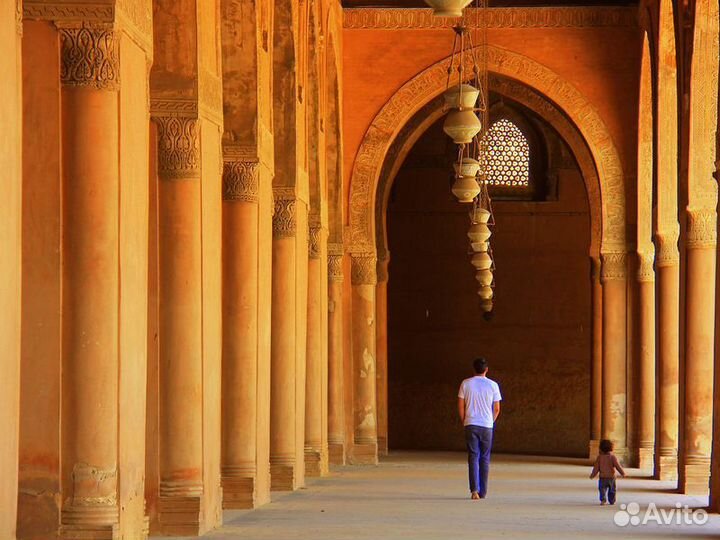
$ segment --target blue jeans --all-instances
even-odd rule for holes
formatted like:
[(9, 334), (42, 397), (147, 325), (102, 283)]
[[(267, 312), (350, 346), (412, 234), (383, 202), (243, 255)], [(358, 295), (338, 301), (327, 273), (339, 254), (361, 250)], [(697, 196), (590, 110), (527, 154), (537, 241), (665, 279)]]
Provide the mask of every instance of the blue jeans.
[(471, 492), (477, 492), (481, 497), (485, 497), (487, 489), (491, 450), (493, 439), (493, 429), (474, 425), (469, 425), (465, 427), (465, 437), (468, 454), (469, 486)]
[(616, 483), (614, 478), (599, 478), (598, 483), (599, 497), (601, 502), (606, 502), (606, 496), (607, 500), (610, 504), (615, 504), (616, 498)]

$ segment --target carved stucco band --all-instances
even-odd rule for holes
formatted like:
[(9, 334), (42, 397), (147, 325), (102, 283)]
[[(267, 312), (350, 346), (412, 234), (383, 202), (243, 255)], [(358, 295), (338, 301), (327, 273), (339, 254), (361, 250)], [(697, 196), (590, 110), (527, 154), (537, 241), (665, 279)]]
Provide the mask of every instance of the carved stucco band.
[(713, 248), (717, 245), (717, 214), (715, 210), (709, 209), (704, 209), (692, 210), (688, 209), (687, 214), (687, 233), (686, 246), (690, 249)]
[(375, 285), (377, 282), (377, 257), (373, 254), (351, 254), (351, 281), (352, 285)]
[[(515, 79), (531, 86), (554, 103), (575, 122), (587, 142), (597, 166), (602, 198), (602, 250), (606, 252), (626, 250), (625, 211), (625, 198), (622, 163), (611, 135), (599, 113), (574, 86), (543, 65), (523, 55), (490, 45), (487, 51), (488, 70), (497, 74)], [(380, 110), (367, 130), (356, 156), (351, 178), (350, 195), (350, 244), (355, 252), (375, 251), (374, 218), (374, 199), (384, 159), (398, 132), (422, 106), (445, 91), (450, 58), (446, 58), (424, 70), (401, 87)]]
[(274, 191), (274, 212), (272, 220), (273, 230), (273, 238), (287, 238), (295, 236), (297, 230), (296, 207), (296, 200), (293, 194), (287, 194), (283, 192)]
[[(602, 7), (583, 8), (561, 7), (524, 8), (492, 8), (486, 11), (486, 23), (489, 28), (554, 28), (571, 27), (575, 28), (590, 27), (635, 27), (638, 23), (637, 10), (632, 8), (612, 7), (608, 8)], [(450, 28), (457, 24), (457, 18), (434, 16), (431, 9), (383, 8), (355, 8), (343, 10), (343, 26), (347, 29), (408, 29), (431, 28)], [(470, 20), (472, 20), (474, 9), (467, 8)]]
[(654, 253), (651, 251), (646, 251), (644, 252), (638, 252), (637, 255), (638, 262), (637, 277), (637, 282), (651, 282), (655, 280), (654, 261)]
[(338, 243), (328, 243), (328, 277), (329, 281), (339, 283), (344, 281), (343, 268), (343, 245)]
[(602, 263), (601, 274), (601, 281), (604, 282), (615, 280), (625, 280), (627, 273), (627, 254), (624, 252), (612, 252), (608, 253), (603, 253), (601, 256)]
[(659, 268), (679, 265), (678, 234), (667, 235), (663, 234), (658, 234), (656, 237), (656, 247), (657, 251), (656, 256), (656, 266)]
[(200, 168), (199, 123), (197, 119), (174, 115), (166, 116), (152, 116), (158, 127), (158, 171), (161, 179), (167, 180), (200, 179)]
[(118, 90), (120, 79), (118, 52), (118, 44), (114, 31), (107, 26), (101, 25), (94, 26), (64, 27), (59, 28), (61, 44), (61, 81), (64, 86), (87, 86), (104, 90)]
[(225, 161), (223, 164), (223, 201), (232, 201), (254, 203), (258, 203), (258, 190), (259, 186), (258, 173), (259, 162), (255, 161)]

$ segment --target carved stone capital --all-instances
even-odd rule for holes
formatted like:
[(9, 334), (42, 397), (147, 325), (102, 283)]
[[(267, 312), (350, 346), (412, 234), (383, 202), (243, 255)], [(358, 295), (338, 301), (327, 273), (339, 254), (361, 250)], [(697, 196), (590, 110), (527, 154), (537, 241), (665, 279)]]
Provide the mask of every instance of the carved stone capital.
[(375, 285), (377, 282), (377, 257), (373, 254), (351, 254), (351, 281), (352, 285)]
[(158, 127), (158, 170), (160, 178), (168, 180), (191, 179), (200, 179), (200, 167), (201, 163), (199, 137), (199, 121), (195, 118), (173, 115), (152, 116)]
[(259, 179), (259, 173), (258, 168), (260, 164), (256, 161), (224, 161), (223, 166), (223, 200), (228, 201), (234, 201), (254, 203), (258, 203)]
[(687, 209), (687, 222), (686, 245), (688, 249), (714, 248), (717, 244), (717, 214), (715, 209)]
[(593, 282), (599, 281), (601, 277), (601, 270), (602, 266), (600, 258), (591, 257), (590, 261), (591, 265), (591, 278)]
[(274, 210), (272, 223), (273, 225), (273, 238), (286, 238), (295, 236), (297, 229), (296, 206), (296, 199), (293, 192), (283, 189), (276, 189), (273, 191), (274, 197)]
[(113, 29), (110, 25), (97, 24), (97, 25), (65, 26), (59, 27), (59, 32), (61, 44), (61, 69), (60, 76), (62, 85), (72, 87), (91, 87), (100, 90), (118, 91), (120, 80), (118, 42)]
[(343, 245), (340, 243), (328, 243), (328, 281), (340, 283), (344, 281), (343, 268)]
[(679, 265), (678, 235), (676, 233), (672, 234), (657, 234), (655, 239), (656, 247), (656, 266), (659, 268)]
[(655, 280), (654, 261), (655, 257), (653, 251), (638, 251), (637, 254), (638, 265), (637, 274), (637, 282), (651, 282)]
[(320, 249), (322, 230), (320, 223), (310, 222), (308, 229), (308, 252), (309, 258), (314, 259), (319, 259), (321, 254)]
[(601, 255), (602, 266), (601, 271), (601, 281), (606, 282), (616, 280), (622, 280), (626, 279), (627, 271), (627, 254), (624, 252), (608, 252)]

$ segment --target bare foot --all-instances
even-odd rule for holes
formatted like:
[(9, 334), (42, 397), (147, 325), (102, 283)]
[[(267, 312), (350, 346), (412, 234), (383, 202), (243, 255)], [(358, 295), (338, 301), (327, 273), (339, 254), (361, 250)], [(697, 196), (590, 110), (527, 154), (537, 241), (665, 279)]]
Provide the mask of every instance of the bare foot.
[(472, 492), (471, 494), (471, 498), (472, 500), (476, 500), (480, 499), (478, 492)]

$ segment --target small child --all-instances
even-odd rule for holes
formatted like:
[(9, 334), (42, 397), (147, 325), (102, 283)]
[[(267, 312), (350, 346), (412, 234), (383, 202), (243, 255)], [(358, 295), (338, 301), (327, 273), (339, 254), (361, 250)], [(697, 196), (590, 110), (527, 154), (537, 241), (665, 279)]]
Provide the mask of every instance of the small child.
[(613, 449), (613, 442), (609, 440), (601, 440), (599, 444), (600, 453), (595, 462), (590, 477), (592, 480), (599, 472), (598, 488), (599, 492), (600, 504), (603, 505), (607, 504), (614, 505), (616, 501), (616, 494), (615, 471), (617, 470), (623, 478), (627, 475), (619, 463), (616, 456), (612, 453)]

